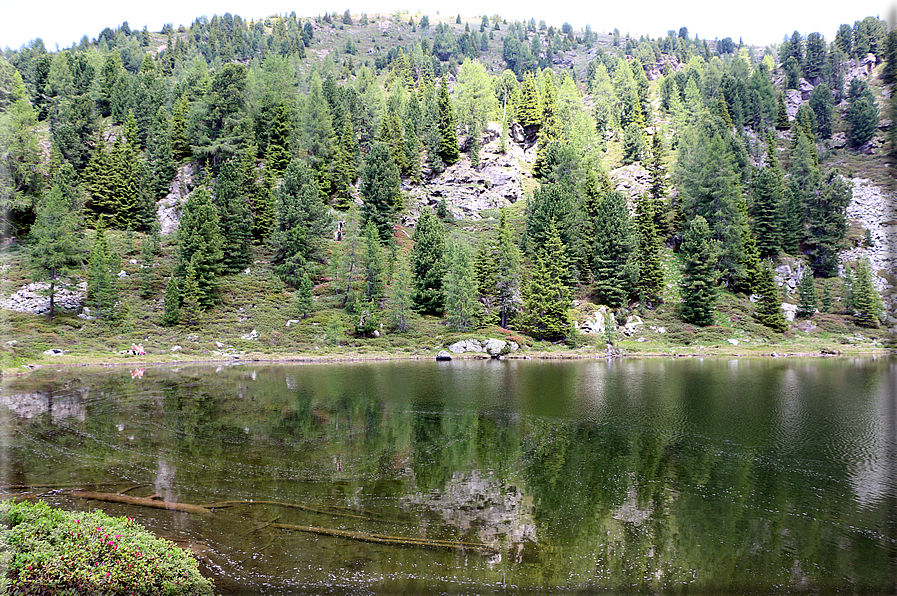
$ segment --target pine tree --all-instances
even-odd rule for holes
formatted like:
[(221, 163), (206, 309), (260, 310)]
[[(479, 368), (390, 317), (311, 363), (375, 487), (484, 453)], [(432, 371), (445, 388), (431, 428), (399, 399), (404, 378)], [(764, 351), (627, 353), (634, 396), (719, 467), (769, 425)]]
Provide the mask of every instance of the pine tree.
[(527, 132), (528, 136), (534, 135), (536, 131), (542, 122), (542, 111), (537, 87), (535, 79), (531, 72), (526, 74), (520, 87), (520, 100), (516, 108), (516, 118), (519, 123)]
[(64, 163), (55, 174), (52, 187), (37, 204), (34, 223), (29, 234), (30, 243), (29, 262), (35, 281), (48, 280), (50, 301), (48, 316), (52, 319), (55, 315), (55, 296), (57, 284), (65, 286), (65, 279), (79, 267), (82, 261), (81, 235), (82, 231), (82, 202), (74, 168), (69, 163)]
[(811, 265), (816, 275), (830, 277), (837, 274), (838, 266), (838, 254), (847, 231), (846, 209), (851, 199), (851, 190), (834, 170), (819, 190), (810, 195), (810, 200), (807, 206), (809, 223), (808, 237), (805, 243), (807, 254), (812, 258)]
[(248, 266), (251, 262), (252, 221), (244, 190), (243, 173), (239, 159), (231, 159), (222, 165), (214, 185), (215, 201), (219, 215), (220, 232), (223, 239), (222, 252), (223, 250), (222, 272), (226, 274), (236, 273)]
[(799, 295), (799, 303), (796, 313), (796, 317), (808, 319), (815, 314), (818, 302), (816, 288), (814, 279), (811, 269), (808, 268), (803, 270), (798, 287)]
[(176, 278), (173, 274), (169, 279), (167, 283), (164, 301), (164, 312), (162, 318), (162, 324), (165, 326), (173, 326), (179, 324), (180, 314), (180, 294)]
[[(220, 233), (218, 212), (211, 199), (210, 192), (200, 187), (190, 194), (181, 216), (178, 232), (179, 242), (177, 256), (176, 276), (185, 281), (180, 285), (184, 295), (182, 299), (186, 307), (186, 292), (194, 288), (187, 286), (186, 279), (188, 265), (192, 266), (196, 291), (197, 304), (204, 308), (210, 307), (214, 302), (221, 269), (223, 239)], [(196, 318), (185, 312), (189, 325)]]
[(444, 298), (443, 281), (446, 268), (445, 257), (445, 233), (441, 223), (429, 209), (424, 209), (416, 225), (412, 238), (414, 244), (411, 255), (411, 264), (415, 287), (413, 298), (415, 310), (420, 313), (438, 315), (442, 314), (444, 306)]
[(334, 166), (336, 202), (336, 208), (347, 209), (351, 200), (350, 193), (350, 187), (358, 181), (358, 158), (360, 150), (351, 119), (345, 118), (342, 125), (336, 151)]
[(267, 147), (265, 151), (266, 165), (276, 176), (282, 176), (290, 162), (290, 152), (289, 141), (291, 133), (290, 116), (287, 106), (283, 103), (278, 103), (274, 110), (274, 118), (270, 125)]
[(834, 299), (831, 284), (827, 282), (823, 284), (823, 291), (821, 301), (821, 311), (824, 313), (833, 313), (833, 305)]
[(775, 126), (777, 130), (787, 130), (790, 126), (787, 111), (784, 100), (784, 97), (781, 93), (777, 95), (776, 103), (777, 101), (777, 114)]
[(382, 243), (391, 242), (393, 235), (393, 216), (400, 206), (401, 201), (399, 172), (390, 155), (388, 147), (383, 142), (376, 142), (365, 159), (362, 173), (361, 192), (364, 203), (362, 210), (363, 223), (372, 222), (377, 228)]
[(496, 305), (499, 311), (501, 328), (508, 328), (511, 318), (519, 305), (520, 267), (521, 256), (520, 251), (513, 239), (511, 230), (507, 220), (507, 210), (502, 208), (498, 233), (497, 262), (495, 270), (495, 283)]
[(787, 326), (781, 306), (781, 297), (775, 283), (773, 271), (767, 262), (763, 264), (756, 287), (756, 292), (761, 297), (756, 310), (755, 317), (759, 323), (777, 332), (783, 333), (787, 328)]
[(776, 256), (782, 248), (783, 241), (782, 218), (782, 207), (784, 199), (783, 183), (780, 172), (776, 166), (768, 164), (757, 172), (753, 182), (753, 228), (760, 257), (765, 258)]
[(877, 328), (879, 324), (879, 317), (881, 310), (881, 300), (872, 282), (872, 271), (867, 259), (863, 258), (856, 263), (855, 277), (852, 292), (853, 298), (852, 302), (854, 319), (859, 325), (870, 328)]
[(438, 125), (440, 136), (440, 142), (438, 151), (440, 159), (447, 165), (451, 165), (457, 162), (460, 156), (460, 152), (458, 144), (455, 119), (451, 103), (449, 98), (447, 84), (445, 77), (443, 76), (439, 89), (437, 101), (438, 113)]
[(685, 322), (705, 326), (713, 323), (714, 304), (716, 299), (716, 272), (714, 266), (716, 259), (716, 251), (706, 220), (698, 214), (692, 221), (684, 235), (680, 253), (683, 261), (682, 278), (680, 282), (680, 294), (682, 298), (681, 315)]
[(454, 243), (448, 247), (446, 258), (448, 266), (443, 283), (445, 295), (445, 303), (446, 315), (450, 326), (459, 332), (469, 331), (475, 328), (480, 304), (476, 298), (476, 287), (470, 250), (466, 244)]
[(566, 256), (566, 250), (555, 227), (549, 231), (548, 242), (538, 250), (535, 256), (536, 261), (532, 270), (532, 276), (524, 291), (524, 313), (523, 327), (526, 332), (541, 340), (557, 341), (567, 336), (571, 332), (568, 311), (571, 306), (571, 300), (566, 278), (569, 266)]
[(849, 126), (848, 137), (851, 146), (858, 147), (870, 140), (877, 130), (879, 120), (877, 107), (874, 96), (863, 79), (857, 77), (851, 80), (848, 96), (848, 122)]
[(637, 246), (635, 255), (638, 265), (638, 279), (636, 285), (643, 306), (645, 306), (645, 301), (654, 306), (662, 302), (665, 285), (664, 276), (661, 260), (661, 243), (656, 230), (652, 200), (646, 196), (642, 196), (638, 202), (636, 212)]

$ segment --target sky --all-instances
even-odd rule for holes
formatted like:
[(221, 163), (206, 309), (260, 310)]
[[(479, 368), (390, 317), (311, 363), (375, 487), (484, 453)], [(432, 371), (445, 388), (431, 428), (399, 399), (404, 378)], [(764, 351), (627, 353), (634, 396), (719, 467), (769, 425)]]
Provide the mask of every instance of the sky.
[[(578, 30), (588, 24), (596, 31), (611, 31), (617, 27), (622, 34), (660, 36), (671, 29), (688, 28), (690, 35), (713, 40), (728, 37), (761, 46), (780, 42), (784, 36), (796, 30), (804, 34), (817, 31), (832, 41), (838, 25), (857, 21), (867, 16), (880, 16), (893, 25), (897, 0), (822, 0), (808, 1), (756, 0), (745, 1), (705, 0), (685, 2), (673, 0), (645, 0), (631, 3), (612, 0), (608, 2), (570, 1), (557, 5), (516, 0), (455, 0), (446, 3), (399, 0), (339, 0), (322, 12), (331, 11), (376, 14), (405, 10), (412, 14), (460, 14), (464, 17), (499, 14), (505, 19), (518, 20), (533, 18), (558, 27), (567, 21)], [(64, 48), (78, 42), (84, 34), (93, 39), (106, 27), (115, 28), (126, 20), (132, 29), (142, 29), (145, 24), (152, 31), (159, 31), (164, 23), (189, 25), (198, 16), (231, 13), (249, 20), (294, 11), (301, 17), (312, 17), (323, 14), (318, 6), (280, 0), (158, 0), (146, 2), (49, 0), (34, 3), (18, 0), (5, 0), (0, 19), (0, 47), (18, 48), (32, 39), (41, 37), (48, 49)]]

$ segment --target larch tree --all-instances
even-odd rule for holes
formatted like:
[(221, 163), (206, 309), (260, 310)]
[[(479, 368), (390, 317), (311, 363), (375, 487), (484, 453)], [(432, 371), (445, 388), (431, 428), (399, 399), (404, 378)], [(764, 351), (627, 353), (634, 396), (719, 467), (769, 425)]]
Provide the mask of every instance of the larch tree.
[(478, 310), (481, 305), (477, 300), (476, 283), (474, 277), (473, 265), (469, 247), (465, 243), (456, 242), (449, 245), (446, 256), (448, 265), (443, 283), (445, 298), (445, 308), (448, 321), (451, 327), (457, 331), (463, 332), (473, 330), (476, 326)]

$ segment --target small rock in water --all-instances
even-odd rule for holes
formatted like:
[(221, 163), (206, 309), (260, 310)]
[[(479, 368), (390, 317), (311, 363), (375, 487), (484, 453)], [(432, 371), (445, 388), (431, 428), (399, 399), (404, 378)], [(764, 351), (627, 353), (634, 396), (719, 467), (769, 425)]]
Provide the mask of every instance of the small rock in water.
[(437, 354), (436, 359), (438, 361), (451, 361), (452, 357), (450, 353), (446, 350), (442, 350)]

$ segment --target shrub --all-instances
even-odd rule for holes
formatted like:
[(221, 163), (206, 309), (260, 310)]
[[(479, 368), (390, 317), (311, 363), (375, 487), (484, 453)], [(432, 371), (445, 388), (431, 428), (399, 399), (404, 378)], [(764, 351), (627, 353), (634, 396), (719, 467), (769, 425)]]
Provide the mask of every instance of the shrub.
[(196, 560), (172, 542), (156, 538), (130, 518), (112, 518), (101, 512), (68, 512), (54, 509), (42, 502), (35, 503), (6, 501), (0, 504), (0, 546), (8, 560), (8, 570), (0, 580), (0, 593), (27, 594), (101, 594), (112, 596), (121, 594), (177, 596), (213, 595), (213, 587), (210, 581), (200, 575)]

